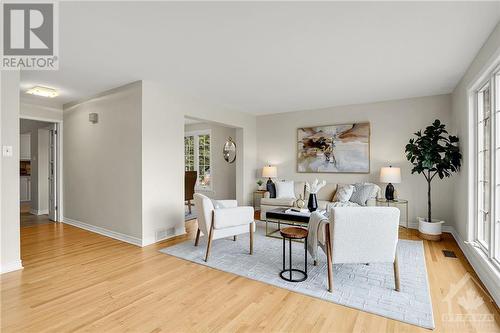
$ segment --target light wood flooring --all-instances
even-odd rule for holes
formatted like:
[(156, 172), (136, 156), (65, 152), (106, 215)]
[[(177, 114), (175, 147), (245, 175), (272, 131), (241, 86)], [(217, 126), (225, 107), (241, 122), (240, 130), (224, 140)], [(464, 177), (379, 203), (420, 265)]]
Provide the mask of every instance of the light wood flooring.
[[(306, 296), (162, 254), (157, 250), (195, 237), (196, 219), (187, 223), (187, 235), (142, 248), (137, 247), (71, 226), (58, 223), (37, 224), (21, 228), (22, 257), (24, 270), (1, 275), (1, 332), (73, 332), (77, 331), (96, 332), (259, 332), (431, 332), (425, 329)], [(424, 241), (427, 266), (437, 332), (500, 332), (498, 309), (481, 287), (473, 281), (477, 278), (452, 237), (447, 234), (442, 242)], [(468, 279), (449, 305), (444, 300), (452, 285), (458, 282), (469, 272), (475, 279)], [(413, 231), (402, 230), (399, 237), (407, 239), (418, 239)], [(442, 249), (453, 250), (459, 258), (445, 258)], [(465, 304), (461, 299), (477, 300)]]

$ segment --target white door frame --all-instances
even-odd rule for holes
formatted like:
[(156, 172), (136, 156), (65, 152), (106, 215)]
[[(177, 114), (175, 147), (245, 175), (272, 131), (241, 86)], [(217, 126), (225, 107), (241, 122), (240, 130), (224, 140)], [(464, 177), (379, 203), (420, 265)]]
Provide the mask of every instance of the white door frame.
[(63, 120), (50, 118), (26, 116), (20, 115), (19, 119), (33, 120), (46, 122), (55, 123), (56, 127), (57, 135), (56, 134), (57, 142), (56, 140), (57, 148), (57, 163), (56, 178), (57, 186), (55, 195), (57, 199), (56, 222), (63, 222), (63, 157), (63, 142), (62, 138), (63, 134)]

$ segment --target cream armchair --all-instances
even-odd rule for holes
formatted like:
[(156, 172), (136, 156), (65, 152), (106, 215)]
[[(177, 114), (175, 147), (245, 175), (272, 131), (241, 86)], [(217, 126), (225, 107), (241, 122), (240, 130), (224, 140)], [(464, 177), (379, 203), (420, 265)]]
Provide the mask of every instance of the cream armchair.
[(238, 234), (250, 233), (250, 254), (253, 254), (253, 232), (255, 231), (254, 212), (253, 207), (244, 206), (238, 208), (236, 200), (218, 200), (213, 202), (210, 198), (198, 193), (194, 194), (195, 205), (198, 211), (198, 228), (195, 242), (195, 246), (198, 246), (200, 233), (208, 237), (207, 249), (206, 250), (205, 261), (208, 261), (212, 240), (233, 236), (235, 241)]
[(395, 286), (396, 291), (400, 291), (399, 272), (396, 250), (398, 239), (398, 232), (400, 213), (399, 209), (392, 207), (336, 207), (330, 209), (328, 223), (322, 223), (318, 237), (319, 245), (327, 254), (329, 292), (333, 290), (332, 264), (355, 263), (393, 263)]

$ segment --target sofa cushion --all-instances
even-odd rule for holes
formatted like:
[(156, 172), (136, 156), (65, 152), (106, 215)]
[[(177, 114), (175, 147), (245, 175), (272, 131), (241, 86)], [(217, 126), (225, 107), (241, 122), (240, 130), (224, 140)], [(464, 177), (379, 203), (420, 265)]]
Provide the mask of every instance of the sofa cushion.
[(261, 205), (279, 206), (288, 207), (292, 207), (294, 206), (295, 198), (262, 198), (261, 201)]
[(280, 181), (276, 183), (276, 198), (280, 199), (283, 198), (295, 198), (294, 187), (294, 181)]
[(332, 203), (331, 202), (324, 200), (318, 200), (318, 209), (321, 210), (327, 210), (328, 205)]
[(357, 183), (354, 186), (355, 190), (351, 197), (349, 201), (356, 203), (362, 206), (366, 206), (366, 203), (369, 198), (372, 197), (375, 190), (375, 185), (371, 184)]
[(345, 202), (349, 201), (355, 190), (354, 186), (350, 184), (337, 184), (337, 189), (335, 193), (333, 198), (333, 202)]

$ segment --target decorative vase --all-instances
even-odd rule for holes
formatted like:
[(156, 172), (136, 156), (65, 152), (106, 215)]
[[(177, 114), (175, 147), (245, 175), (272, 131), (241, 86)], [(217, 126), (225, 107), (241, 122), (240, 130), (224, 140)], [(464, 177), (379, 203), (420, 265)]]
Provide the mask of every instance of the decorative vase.
[(310, 193), (308, 203), (308, 208), (310, 212), (312, 212), (316, 211), (318, 207), (316, 194), (312, 193)]
[(299, 199), (296, 200), (296, 204), (297, 208), (301, 209), (305, 206), (305, 202), (302, 197), (302, 194), (301, 196), (300, 194)]

